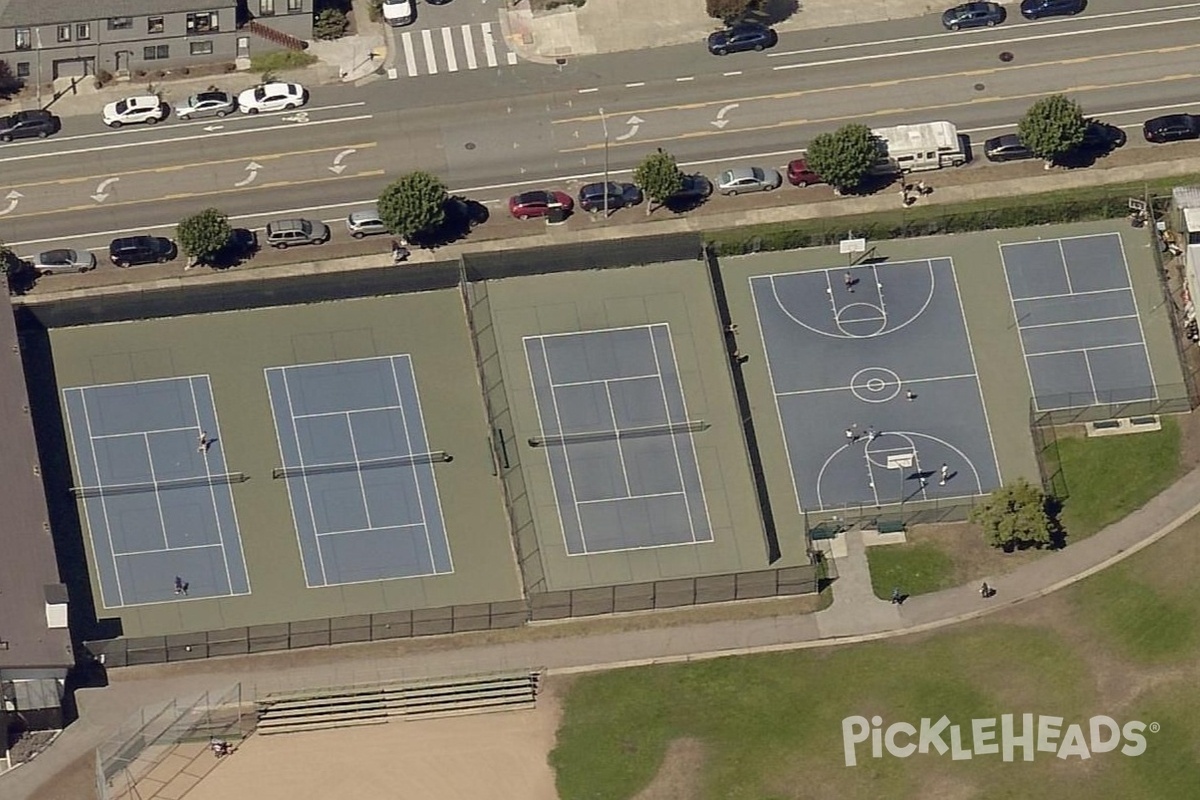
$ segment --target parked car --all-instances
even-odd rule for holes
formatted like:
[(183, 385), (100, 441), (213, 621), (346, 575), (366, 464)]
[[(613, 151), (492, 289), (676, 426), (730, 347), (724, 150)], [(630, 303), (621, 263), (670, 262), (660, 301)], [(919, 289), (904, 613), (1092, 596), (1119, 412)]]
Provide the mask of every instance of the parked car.
[(986, 140), (984, 147), (984, 154), (989, 161), (1002, 162), (1035, 158), (1035, 154), (1026, 146), (1016, 134), (1007, 134)]
[(461, 231), (465, 231), (487, 222), (490, 216), (489, 209), (483, 203), (458, 195), (453, 195), (447, 198), (444, 209), (445, 211), (447, 224)]
[(389, 233), (388, 229), (381, 219), (376, 206), (372, 206), (353, 211), (349, 214), (346, 220), (347, 231), (355, 238), (362, 238), (366, 236)]
[(707, 45), (710, 53), (721, 56), (731, 53), (753, 50), (760, 51), (774, 46), (778, 40), (778, 34), (770, 27), (754, 22), (741, 22), (725, 29), (716, 31), (709, 35)]
[(993, 2), (969, 2), (948, 9), (943, 13), (942, 24), (946, 29), (955, 31), (966, 28), (995, 26), (1005, 21), (1006, 13), (1002, 6)]
[(643, 197), (641, 190), (635, 184), (611, 182), (605, 183), (601, 182), (584, 185), (579, 191), (578, 197), (580, 208), (585, 211), (592, 212), (602, 211), (606, 208), (611, 211), (642, 203)]
[(237, 106), (242, 112), (250, 114), (295, 109), (307, 104), (309, 96), (307, 90), (299, 84), (292, 83), (272, 82), (259, 85), (243, 91), (237, 98)]
[(49, 111), (41, 110), (27, 110), (14, 113), (3, 118), (0, 122), (0, 142), (9, 142), (15, 139), (36, 137), (45, 138), (59, 131), (61, 127), (61, 121)]
[(414, 22), (416, 18), (416, 9), (414, 0), (383, 0), (382, 5), (383, 18), (388, 25), (395, 27), (405, 26)]
[(770, 191), (780, 187), (783, 179), (779, 172), (771, 168), (751, 167), (739, 167), (724, 171), (718, 178), (717, 189), (723, 194), (729, 196), (745, 193), (761, 191)]
[(57, 248), (42, 252), (26, 260), (38, 275), (49, 275), (65, 273), (81, 273), (89, 271), (96, 267), (96, 256), (89, 251), (66, 248)]
[(817, 173), (810, 168), (805, 158), (798, 158), (789, 162), (787, 169), (787, 180), (793, 185), (802, 188), (816, 184), (820, 184), (825, 182)]
[(446, 4), (450, 2), (450, 0), (426, 0), (427, 3), (431, 5), (441, 5)]
[(511, 197), (509, 201), (509, 210), (513, 217), (523, 220), (548, 215), (552, 209), (561, 208), (569, 213), (573, 209), (574, 201), (568, 194), (554, 190), (535, 190), (522, 193)]
[(330, 240), (331, 232), (327, 225), (319, 221), (299, 218), (272, 221), (266, 225), (266, 243), (279, 249), (283, 249), (295, 245), (322, 244)]
[(252, 230), (244, 228), (234, 228), (228, 242), (222, 248), (207, 259), (209, 264), (215, 267), (224, 267), (233, 265), (244, 259), (252, 256), (259, 248), (257, 233)]
[(1020, 6), (1020, 14), (1028, 20), (1037, 20), (1045, 17), (1058, 16), (1071, 16), (1082, 12), (1086, 7), (1086, 0), (1023, 0)]
[(1119, 127), (1103, 122), (1097, 119), (1088, 119), (1084, 137), (1078, 149), (1090, 151), (1103, 151), (1107, 152), (1124, 146), (1127, 141), (1127, 133)]
[(146, 235), (139, 235), (114, 239), (110, 244), (109, 250), (110, 260), (117, 266), (122, 268), (151, 263), (164, 263), (173, 259), (177, 254), (176, 244), (168, 238)]
[(677, 204), (700, 201), (710, 196), (713, 191), (713, 184), (708, 178), (700, 174), (684, 175), (681, 189), (666, 199), (667, 203)]
[(1146, 141), (1154, 143), (1163, 143), (1200, 138), (1200, 118), (1190, 114), (1180, 114), (1163, 115), (1146, 121), (1143, 126), (1143, 133)]
[(106, 105), (103, 109), (103, 122), (114, 129), (126, 124), (135, 124), (139, 123), (154, 124), (166, 117), (168, 108), (166, 104), (162, 102), (160, 98), (154, 95), (144, 95), (126, 98)]
[(184, 103), (176, 107), (176, 115), (181, 119), (185, 120), (194, 117), (205, 117), (214, 116), (220, 118), (234, 112), (237, 108), (237, 98), (230, 93), (219, 90), (209, 90), (189, 96)]

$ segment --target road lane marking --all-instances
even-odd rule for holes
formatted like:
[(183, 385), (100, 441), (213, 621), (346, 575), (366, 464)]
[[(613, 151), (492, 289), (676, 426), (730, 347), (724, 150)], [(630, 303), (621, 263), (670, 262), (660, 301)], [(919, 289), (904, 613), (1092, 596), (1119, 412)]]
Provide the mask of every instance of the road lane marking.
[(441, 30), (443, 47), (447, 66), (447, 71), (452, 73), (458, 71), (457, 57), (455, 52), (452, 34), (452, 29), (444, 26)]
[(634, 82), (630, 83), (626, 83), (625, 86), (627, 88), (634, 88), (641, 87), (645, 86), (645, 82)]
[(577, 93), (582, 94), (593, 93), (599, 91), (598, 87), (592, 87), (594, 88), (579, 89)]
[(742, 75), (744, 73), (741, 71), (731, 71), (723, 73), (723, 76), (727, 77), (738, 76)]
[(432, 30), (428, 29), (421, 30), (421, 35), (426, 61), (427, 70), (428, 74), (437, 74), (438, 70), (436, 58), (436, 54), (433, 48)]
[(510, 51), (506, 52), (506, 58), (508, 65), (513, 66), (517, 65), (518, 61), (517, 53)]
[(419, 74), (416, 60), (413, 37), (411, 31), (406, 31), (401, 34), (406, 65), (406, 70), (409, 77), (415, 77)]
[(694, 76), (688, 76), (684, 77), (679, 77), (675, 78), (676, 82), (683, 82), (692, 81), (695, 79)]
[(477, 69), (477, 60), (474, 48), (473, 35), (472, 31), (473, 25), (465, 24), (461, 26), (461, 31), (468, 69), (473, 70)]
[(486, 61), (489, 67), (495, 67), (498, 65), (492, 33), (491, 22), (486, 22), (481, 24), (482, 36), (484, 47)]

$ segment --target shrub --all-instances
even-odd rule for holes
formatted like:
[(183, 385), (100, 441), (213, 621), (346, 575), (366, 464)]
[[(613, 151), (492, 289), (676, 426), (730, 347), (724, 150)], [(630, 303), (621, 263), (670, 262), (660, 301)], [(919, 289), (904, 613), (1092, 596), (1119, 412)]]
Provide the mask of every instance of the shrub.
[(315, 38), (323, 40), (332, 40), (340, 38), (346, 34), (349, 24), (346, 14), (336, 8), (326, 8), (317, 15), (313, 27), (313, 33)]
[(251, 70), (260, 73), (273, 73), (281, 70), (301, 68), (309, 66), (318, 61), (317, 57), (304, 51), (288, 50), (282, 50), (251, 56)]
[(369, 19), (373, 22), (379, 22), (383, 20), (382, 7), (383, 0), (369, 0), (368, 8), (369, 10)]

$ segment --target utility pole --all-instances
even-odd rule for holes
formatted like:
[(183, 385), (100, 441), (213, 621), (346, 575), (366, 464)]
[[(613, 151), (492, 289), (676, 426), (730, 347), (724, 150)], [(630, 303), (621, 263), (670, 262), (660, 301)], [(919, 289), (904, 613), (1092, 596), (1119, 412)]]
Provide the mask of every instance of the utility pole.
[(604, 109), (600, 107), (599, 112), (602, 124), (604, 137), (604, 217), (606, 223), (609, 216), (609, 198), (608, 193), (609, 185), (609, 136)]
[(36, 83), (37, 81), (36, 92), (36, 97), (38, 108), (42, 109), (42, 65), (41, 58), (42, 44), (40, 34), (40, 27), (35, 27), (34, 31), (35, 35), (35, 57), (37, 62)]

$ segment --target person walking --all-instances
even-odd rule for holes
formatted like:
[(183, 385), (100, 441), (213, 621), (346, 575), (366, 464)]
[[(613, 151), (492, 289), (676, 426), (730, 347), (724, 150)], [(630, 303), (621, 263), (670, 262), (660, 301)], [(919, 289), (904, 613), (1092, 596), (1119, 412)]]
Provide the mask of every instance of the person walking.
[(848, 442), (852, 443), (857, 440), (858, 436), (856, 432), (853, 428), (847, 428), (845, 431), (845, 436)]
[(206, 451), (210, 443), (207, 434), (204, 430), (201, 430), (198, 437), (198, 452), (202, 452)]
[(909, 389), (905, 393), (906, 400), (911, 401), (915, 400), (917, 395), (913, 390)]
[(182, 595), (184, 592), (184, 582), (180, 576), (175, 576), (174, 581), (174, 593), (177, 595)]
[(947, 464), (943, 463), (940, 468), (940, 485), (946, 485), (947, 481), (949, 477), (949, 469)]
[(891, 594), (891, 604), (898, 605), (902, 604), (903, 598), (899, 587), (894, 587)]
[(986, 599), (991, 597), (995, 590), (985, 581), (980, 585), (980, 592), (981, 598)]
[(879, 434), (878, 433), (873, 426), (869, 426), (867, 431), (868, 441), (874, 441)]
[(850, 272), (846, 272), (844, 275), (844, 283), (846, 288), (848, 292), (853, 293), (854, 289), (855, 280)]

